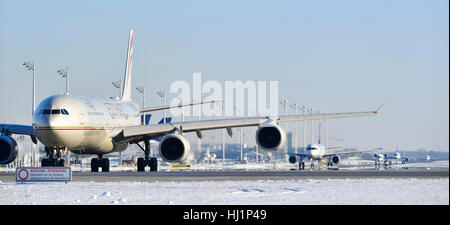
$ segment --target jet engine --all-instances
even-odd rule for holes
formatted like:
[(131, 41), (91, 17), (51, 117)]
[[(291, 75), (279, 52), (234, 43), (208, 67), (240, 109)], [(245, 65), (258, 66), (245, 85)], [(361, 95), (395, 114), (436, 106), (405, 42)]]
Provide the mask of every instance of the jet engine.
[(286, 136), (284, 130), (279, 126), (275, 124), (271, 123), (264, 123), (266, 124), (263, 124), (257, 129), (256, 134), (256, 141), (258, 145), (262, 150), (272, 152), (278, 151), (280, 149), (284, 146), (286, 140)]
[(0, 135), (0, 164), (8, 164), (14, 161), (18, 153), (18, 146), (15, 140), (12, 138), (8, 136), (2, 135)]
[(340, 161), (340, 157), (336, 155), (332, 157), (331, 160), (333, 164), (338, 164)]
[(292, 156), (289, 157), (289, 161), (291, 164), (295, 164), (297, 161), (297, 157), (292, 155)]
[(190, 151), (190, 144), (188, 140), (183, 136), (179, 134), (170, 134), (166, 136), (160, 141), (159, 148), (159, 153), (162, 159), (168, 162), (181, 162), (185, 160), (186, 160), (189, 155)]

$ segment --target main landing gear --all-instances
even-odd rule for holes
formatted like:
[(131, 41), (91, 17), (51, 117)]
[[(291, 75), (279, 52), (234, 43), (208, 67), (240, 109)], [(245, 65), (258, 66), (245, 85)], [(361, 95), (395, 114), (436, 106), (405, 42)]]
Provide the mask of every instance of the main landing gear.
[(101, 167), (102, 168), (102, 172), (109, 172), (110, 166), (109, 159), (107, 158), (103, 158), (103, 155), (99, 154), (98, 157), (99, 158), (92, 158), (91, 161), (91, 172), (99, 172), (99, 168)]
[(305, 162), (303, 161), (299, 161), (299, 170), (304, 170), (305, 168)]
[(61, 149), (56, 149), (54, 150), (48, 147), (45, 147), (46, 155), (47, 153), (48, 158), (46, 158), (42, 159), (41, 164), (42, 167), (64, 167), (65, 165), (65, 160), (61, 158)]
[(150, 157), (150, 141), (149, 139), (145, 139), (144, 142), (144, 148), (143, 148), (137, 143), (138, 146), (144, 151), (145, 157), (143, 158), (138, 158), (137, 163), (137, 170), (138, 172), (142, 172), (145, 171), (145, 167), (149, 166), (150, 167), (150, 171), (157, 171), (157, 163), (158, 165), (157, 158), (155, 157)]

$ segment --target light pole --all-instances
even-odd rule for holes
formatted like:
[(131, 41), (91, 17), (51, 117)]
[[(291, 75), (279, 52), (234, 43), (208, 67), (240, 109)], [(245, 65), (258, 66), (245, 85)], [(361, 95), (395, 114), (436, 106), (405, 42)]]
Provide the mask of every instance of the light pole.
[[(156, 93), (163, 99), (163, 106), (167, 105), (166, 104), (166, 90), (161, 90)], [(164, 125), (166, 122), (166, 110), (163, 110)]]
[[(322, 120), (319, 119), (318, 123), (319, 121), (318, 127), (319, 125), (318, 132), (318, 136), (320, 139), (321, 135), (322, 130), (321, 132), (322, 128)], [(321, 110), (319, 110), (315, 111), (319, 114), (321, 113)], [(321, 142), (322, 145), (322, 140), (320, 140)]]
[(328, 141), (327, 138), (328, 133), (327, 126), (327, 119), (323, 120), (325, 121), (325, 128), (324, 139), (324, 143), (325, 149), (327, 149), (327, 145)]
[(34, 116), (35, 108), (35, 73), (36, 69), (35, 62), (34, 60), (30, 62), (24, 62), (22, 65), (26, 67), (28, 70), (32, 70), (33, 72), (33, 79), (32, 96), (32, 117)]
[[(243, 163), (243, 127), (240, 127), (240, 162)], [(240, 110), (235, 106), (233, 107), (235, 111), (237, 111), (242, 115)]]
[[(295, 121), (294, 126), (294, 152), (297, 153), (297, 125), (298, 125), (297, 121)], [(298, 103), (295, 103), (290, 106), (294, 109), (294, 115), (297, 115), (297, 107)]]
[[(33, 122), (33, 119), (35, 111), (35, 94), (36, 90), (35, 85), (36, 87), (35, 77), (36, 65), (35, 67), (35, 62), (34, 60), (30, 62), (24, 62), (22, 65), (26, 67), (28, 70), (32, 70), (33, 72), (33, 76), (32, 83), (33, 81), (32, 88), (32, 115), (31, 119)], [(33, 151), (32, 153), (34, 161), (34, 162), (32, 163), (37, 164), (38, 157), (37, 156), (38, 154), (36, 148), (36, 144), (33, 143)]]
[[(280, 100), (280, 105), (281, 103), (284, 107), (284, 114), (286, 117), (287, 113), (287, 108), (288, 106), (286, 98), (285, 100)], [(286, 145), (282, 148), (284, 148), (285, 158), (285, 162), (288, 162), (287, 146), (288, 145)], [(287, 124), (285, 128), (286, 130), (287, 128)]]
[[(222, 162), (224, 166), (225, 163), (225, 129), (222, 129)], [(225, 117), (225, 112), (224, 101), (223, 98), (220, 106), (222, 109), (222, 119), (226, 118)]]
[(144, 110), (145, 106), (145, 90), (144, 86), (140, 86), (136, 87), (137, 92), (141, 94), (142, 94), (143, 97), (142, 102), (142, 107)]
[(113, 81), (111, 84), (116, 88), (119, 90), (119, 95), (118, 95), (120, 99), (121, 93), (122, 80), (118, 80), (120, 81)]
[(58, 70), (57, 73), (61, 76), (65, 78), (66, 78), (66, 94), (69, 94), (69, 84), (68, 77), (69, 79), (68, 67), (66, 67), (65, 70), (63, 69)]
[[(314, 144), (314, 120), (311, 120), (311, 144)], [(311, 113), (309, 114), (313, 114), (314, 110), (315, 109), (311, 107), (308, 111), (309, 112)]]
[[(306, 121), (303, 121), (303, 147), (306, 148)], [(307, 110), (307, 106), (305, 105), (304, 105), (299, 109), (302, 110), (302, 114), (304, 115)]]

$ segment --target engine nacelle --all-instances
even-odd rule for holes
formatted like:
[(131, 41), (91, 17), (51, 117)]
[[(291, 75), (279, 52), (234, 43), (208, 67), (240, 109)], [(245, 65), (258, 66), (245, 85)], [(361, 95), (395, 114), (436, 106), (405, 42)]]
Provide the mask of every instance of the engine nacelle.
[(15, 140), (12, 138), (8, 136), (2, 135), (0, 135), (0, 164), (8, 164), (14, 161), (18, 153), (18, 146)]
[(188, 140), (183, 136), (179, 134), (170, 134), (166, 136), (160, 141), (159, 148), (159, 153), (162, 159), (168, 162), (181, 162), (187, 159), (189, 155), (190, 151), (190, 144)]
[(289, 157), (289, 161), (291, 164), (295, 164), (297, 161), (297, 157), (292, 155), (292, 156)]
[(286, 140), (286, 136), (284, 130), (279, 126), (275, 124), (271, 123), (265, 123), (260, 126), (256, 132), (256, 141), (258, 145), (262, 150), (272, 152), (278, 151), (280, 149), (284, 146)]
[(340, 161), (340, 157), (336, 155), (332, 157), (331, 160), (333, 164), (338, 164)]

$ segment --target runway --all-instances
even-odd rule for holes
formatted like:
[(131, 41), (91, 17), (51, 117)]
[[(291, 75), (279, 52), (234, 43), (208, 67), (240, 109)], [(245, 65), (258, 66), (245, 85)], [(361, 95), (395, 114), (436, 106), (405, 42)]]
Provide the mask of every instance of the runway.
[[(448, 178), (449, 174), (449, 170), (324, 170), (314, 171), (306, 170), (304, 171), (295, 170), (291, 171), (175, 171), (167, 172), (163, 171), (159, 172), (110, 172), (106, 173), (78, 172), (72, 172), (72, 182), (144, 182), (167, 181), (179, 182), (200, 181), (232, 181), (255, 180), (286, 180), (309, 179), (359, 179), (414, 178), (418, 179), (441, 178)], [(0, 175), (0, 181), (4, 183), (10, 183), (15, 182), (15, 174), (3, 172)]]

